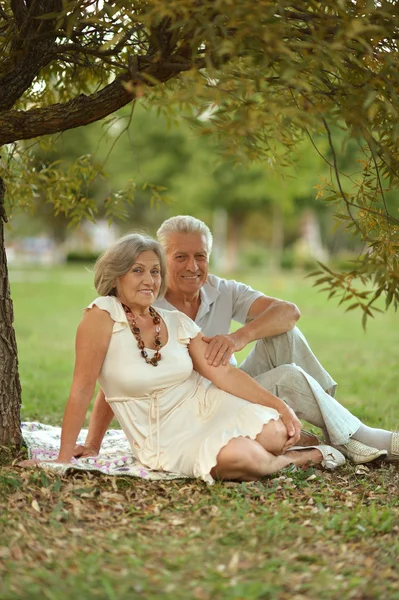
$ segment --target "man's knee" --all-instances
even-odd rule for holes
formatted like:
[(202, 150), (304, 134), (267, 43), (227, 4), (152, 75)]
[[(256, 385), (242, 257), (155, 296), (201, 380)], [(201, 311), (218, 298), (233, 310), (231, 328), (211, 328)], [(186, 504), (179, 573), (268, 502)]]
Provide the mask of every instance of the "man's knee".
[(290, 382), (301, 380), (305, 375), (302, 368), (294, 364), (285, 364), (276, 367), (270, 371), (261, 374), (255, 377), (256, 381), (266, 389), (276, 394), (276, 390), (275, 387), (280, 384), (286, 384)]
[(274, 369), (276, 375), (278, 375), (283, 378), (290, 378), (295, 379), (302, 378), (305, 374), (303, 369), (299, 366), (293, 363), (288, 364), (284, 364), (279, 366)]

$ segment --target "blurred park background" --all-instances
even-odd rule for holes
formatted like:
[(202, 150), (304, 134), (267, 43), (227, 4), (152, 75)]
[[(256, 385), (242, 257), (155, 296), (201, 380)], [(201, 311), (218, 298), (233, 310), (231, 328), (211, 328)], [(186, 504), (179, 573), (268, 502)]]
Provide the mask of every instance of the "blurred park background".
[[(335, 299), (328, 301), (326, 293), (316, 291), (306, 274), (316, 268), (318, 260), (338, 270), (350, 268), (351, 262), (363, 249), (357, 240), (334, 223), (334, 208), (318, 196), (318, 187), (329, 174), (329, 155), (326, 141), (318, 140), (317, 151), (310, 141), (298, 144), (293, 158), (277, 174), (272, 161), (238, 166), (222, 152), (216, 140), (196, 133), (191, 119), (183, 112), (166, 117), (137, 105), (123, 110), (110, 120), (70, 131), (32, 148), (38, 170), (48, 169), (49, 178), (79, 179), (76, 189), (76, 205), (85, 204), (92, 207), (93, 221), (85, 220), (77, 225), (63, 214), (63, 197), (61, 191), (54, 210), (53, 189), (31, 190), (31, 196), (13, 198), (23, 209), (14, 211), (7, 233), (7, 250), (13, 299), (23, 393), (22, 418), (60, 423), (72, 375), (74, 334), (84, 306), (94, 298), (92, 266), (99, 253), (122, 233), (139, 229), (154, 235), (164, 219), (177, 214), (190, 214), (203, 219), (216, 235), (210, 269), (220, 275), (244, 281), (266, 294), (295, 301), (302, 311), (301, 327), (318, 356), (339, 383), (339, 399), (366, 421), (391, 427), (397, 424), (396, 401), (399, 378), (397, 372), (398, 338), (396, 332), (396, 315), (393, 311), (368, 320), (367, 331), (363, 331), (359, 311), (346, 312)], [(358, 155), (350, 144), (342, 152), (342, 168), (356, 177)], [(109, 220), (111, 202), (114, 219)], [(397, 199), (388, 196), (388, 203)]]
[[(319, 190), (330, 177), (331, 158), (326, 138), (301, 141), (283, 164), (285, 158), (249, 164), (236, 164), (235, 159), (243, 161), (243, 156), (226, 157), (216, 139), (195, 132), (196, 122), (188, 112), (171, 113), (170, 118), (138, 104), (124, 109), (108, 120), (72, 130), (30, 146), (31, 157), (30, 169), (40, 171), (44, 190), (30, 183), (29, 173), (25, 173), (26, 184), (18, 182), (18, 196), (13, 196), (9, 185), (8, 201), (14, 205), (6, 239), (9, 264), (33, 263), (50, 264), (91, 260), (120, 234), (137, 229), (154, 234), (164, 219), (177, 214), (191, 214), (204, 220), (211, 228), (215, 237), (212, 267), (227, 274), (256, 269), (314, 270), (317, 259), (339, 269), (351, 267), (350, 261), (365, 249), (333, 220), (338, 205), (326, 202)], [(335, 130), (335, 142), (340, 147), (341, 167), (355, 182), (361, 156), (355, 142), (346, 143), (340, 131)], [(79, 220), (79, 207), (93, 214), (93, 223), (85, 219), (77, 228), (72, 225)], [(387, 204), (396, 203), (396, 197), (387, 193)], [(70, 194), (76, 194), (75, 209), (70, 206)], [(114, 217), (111, 226), (108, 219), (111, 213)]]

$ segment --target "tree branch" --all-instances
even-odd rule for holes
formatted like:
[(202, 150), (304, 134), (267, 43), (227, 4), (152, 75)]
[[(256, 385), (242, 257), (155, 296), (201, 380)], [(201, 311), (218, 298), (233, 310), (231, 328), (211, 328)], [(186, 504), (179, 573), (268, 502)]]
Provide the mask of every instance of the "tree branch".
[(10, 20), (9, 19), (9, 17), (1, 5), (0, 6), (0, 16), (6, 21)]
[[(37, 75), (43, 67), (47, 65), (50, 60), (50, 51), (56, 39), (56, 32), (54, 28), (55, 19), (43, 21), (37, 18), (52, 11), (62, 8), (61, 0), (44, 0), (36, 2), (29, 7), (30, 14), (22, 15), (22, 2), (14, 0), (14, 14), (20, 28), (20, 33), (13, 38), (13, 52), (2, 65), (2, 72), (6, 74), (0, 78), (0, 110), (9, 110), (31, 85)], [(40, 41), (34, 41), (30, 38), (38, 32), (45, 32), (50, 34), (47, 39)]]
[[(134, 81), (132, 75), (128, 72), (118, 77), (110, 84), (101, 90), (87, 96), (83, 94), (65, 103), (54, 104), (49, 107), (24, 111), (18, 111), (12, 110), (0, 112), (0, 146), (20, 140), (51, 134), (89, 124), (105, 117), (131, 102), (136, 96), (136, 88), (137, 84), (149, 86), (164, 82), (195, 65), (182, 62), (159, 61), (151, 64), (137, 71)], [(143, 63), (145, 58), (141, 57)]]
[(92, 48), (76, 43), (66, 43), (66, 44), (57, 46), (56, 52), (54, 53), (54, 57), (61, 56), (66, 53), (72, 53), (95, 56), (95, 57), (103, 59), (108, 56), (112, 57), (118, 54), (118, 52), (124, 48), (130, 38), (139, 31), (143, 30), (143, 24), (130, 29), (119, 42), (113, 47), (108, 50), (102, 50), (99, 48)]
[(11, 8), (13, 14), (18, 27), (21, 28), (25, 20), (27, 12), (27, 8), (25, 3), (24, 0), (11, 0), (10, 4)]
[[(348, 214), (349, 215), (357, 230), (363, 237), (367, 241), (371, 241), (360, 226), (358, 220), (353, 215), (351, 211), (351, 207), (373, 214), (380, 217), (381, 213), (368, 207), (359, 205), (349, 200), (346, 195), (342, 187), (335, 149), (332, 140), (331, 132), (326, 120), (323, 117), (322, 121), (327, 133), (329, 144), (333, 159), (333, 165), (336, 179), (341, 196), (346, 205)], [(389, 225), (393, 222), (399, 225), (399, 221), (387, 212), (386, 218)], [(376, 164), (377, 172), (378, 174), (378, 167)]]

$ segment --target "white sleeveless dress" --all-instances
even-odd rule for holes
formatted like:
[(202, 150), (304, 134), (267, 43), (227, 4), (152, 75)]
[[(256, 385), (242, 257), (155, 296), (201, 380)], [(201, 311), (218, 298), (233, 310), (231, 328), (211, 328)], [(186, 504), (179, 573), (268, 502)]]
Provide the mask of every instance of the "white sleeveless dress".
[[(188, 343), (200, 333), (200, 328), (187, 316), (179, 311), (157, 310), (164, 321), (168, 332), (168, 341), (161, 350), (162, 358), (156, 367), (146, 363), (141, 355), (136, 341), (130, 329), (125, 313), (119, 300), (112, 296), (98, 298), (88, 306), (86, 310), (95, 306), (108, 312), (115, 323), (110, 342), (100, 374), (99, 380), (102, 390), (129, 442), (133, 453), (143, 464), (152, 469), (177, 473), (192, 477), (198, 477), (209, 483), (214, 482), (210, 472), (216, 464), (219, 451), (233, 438), (243, 436), (253, 439), (260, 433), (264, 424), (279, 418), (279, 413), (274, 409), (251, 403), (221, 390), (203, 378), (195, 371), (188, 351)], [(150, 359), (156, 351), (146, 348)]]

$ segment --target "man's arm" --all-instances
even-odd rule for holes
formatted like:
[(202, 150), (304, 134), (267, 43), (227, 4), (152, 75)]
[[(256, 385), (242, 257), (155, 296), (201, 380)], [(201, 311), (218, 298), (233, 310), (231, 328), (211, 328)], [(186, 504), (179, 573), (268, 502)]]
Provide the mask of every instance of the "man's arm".
[(266, 296), (263, 296), (256, 299), (252, 304), (248, 312), (247, 323), (242, 327), (233, 333), (229, 334), (203, 338), (208, 344), (205, 355), (209, 365), (218, 366), (221, 362), (224, 366), (228, 363), (233, 353), (241, 350), (249, 343), (265, 337), (275, 336), (286, 332), (292, 329), (300, 317), (300, 312), (297, 306), (293, 303)]
[(90, 418), (88, 434), (86, 439), (84, 445), (77, 445), (74, 450), (73, 457), (88, 457), (98, 455), (103, 438), (111, 422), (114, 415), (112, 409), (106, 401), (103, 391), (100, 389), (96, 397), (92, 413)]
[(247, 320), (247, 324), (237, 331), (241, 332), (245, 331), (245, 336), (248, 340), (247, 343), (266, 337), (270, 337), (284, 333), (294, 328), (301, 315), (298, 307), (293, 303), (265, 296), (259, 298), (254, 301), (249, 310)]

